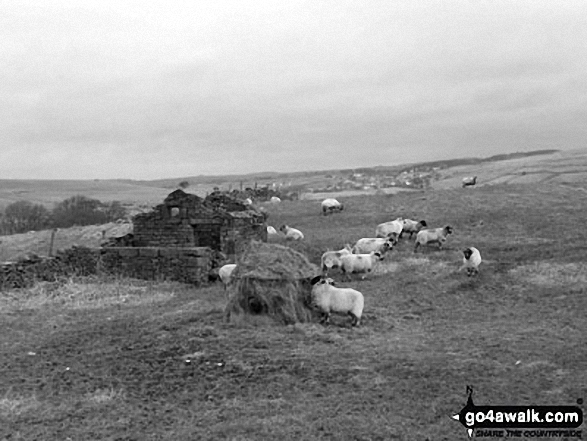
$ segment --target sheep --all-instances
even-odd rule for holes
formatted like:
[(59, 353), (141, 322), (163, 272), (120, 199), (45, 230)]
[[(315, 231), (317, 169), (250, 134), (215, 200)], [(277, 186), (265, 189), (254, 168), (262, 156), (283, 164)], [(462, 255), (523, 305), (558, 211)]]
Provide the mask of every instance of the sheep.
[(281, 225), (280, 229), (285, 235), (286, 240), (302, 240), (305, 238), (304, 237), (303, 233), (299, 230), (290, 227), (286, 225)]
[(251, 198), (247, 198), (243, 201), (244, 205), (249, 206), (253, 204), (253, 202)]
[(452, 226), (448, 225), (443, 228), (429, 229), (424, 229), (418, 232), (416, 238), (414, 251), (415, 253), (420, 245), (426, 245), (432, 243), (438, 243), (439, 249), (441, 249), (443, 243), (447, 240), (447, 236), (453, 232)]
[(317, 307), (322, 314), (321, 323), (329, 324), (331, 312), (344, 313), (348, 314), (351, 318), (351, 326), (358, 326), (361, 318), (364, 305), (364, 297), (362, 293), (352, 288), (338, 288), (334, 286), (334, 282), (329, 278), (325, 278), (321, 276), (317, 276), (311, 280), (312, 288), (311, 296), (313, 305)]
[(276, 229), (272, 226), (267, 226), (267, 231), (268, 235), (277, 235), (278, 233)]
[(478, 268), (482, 260), (479, 250), (474, 247), (470, 247), (462, 251), (464, 255), (463, 260), (463, 264), (459, 270), (460, 271), (466, 268), (468, 277), (469, 276), (480, 273)]
[(477, 176), (472, 176), (474, 177), (466, 177), (462, 179), (462, 188), (464, 188), (468, 186), (475, 186), (476, 184)]
[(321, 262), (321, 267), (324, 274), (327, 274), (328, 271), (333, 268), (341, 268), (341, 260), (342, 256), (347, 255), (352, 253), (350, 244), (346, 244), (344, 248), (340, 250), (336, 251), (327, 251), (322, 255)]
[(333, 198), (328, 198), (324, 200), (321, 203), (323, 215), (325, 215), (325, 216), (330, 213), (333, 213), (337, 211), (343, 211), (344, 207), (344, 205), (335, 199)]
[[(346, 255), (341, 257), (341, 269), (349, 281), (351, 279), (350, 274), (355, 273), (368, 273), (372, 271), (376, 262), (381, 259), (381, 253), (374, 251), (368, 254), (354, 254)], [(366, 278), (363, 274), (362, 279)]]
[(280, 198), (276, 196), (272, 196), (270, 199), (270, 202), (273, 203), (280, 203), (281, 201), (281, 199)]
[(376, 229), (376, 237), (381, 238), (385, 238), (389, 237), (393, 232), (396, 239), (400, 236), (403, 229), (403, 218), (398, 218), (392, 221), (383, 223), (378, 225)]
[(377, 251), (380, 252), (382, 256), (388, 251), (392, 249), (394, 244), (394, 240), (390, 238), (363, 238), (358, 240), (352, 248), (352, 252), (355, 254), (367, 254), (373, 251)]
[(226, 290), (228, 285), (231, 283), (232, 279), (231, 277), (233, 272), (237, 265), (235, 264), (224, 264), (218, 271), (218, 275), (220, 279), (224, 285), (224, 290)]
[(427, 227), (426, 220), (416, 221), (409, 219), (403, 219), (403, 226), (402, 231), (399, 235), (400, 239), (404, 233), (410, 233), (410, 240), (415, 232), (416, 234), (423, 228)]

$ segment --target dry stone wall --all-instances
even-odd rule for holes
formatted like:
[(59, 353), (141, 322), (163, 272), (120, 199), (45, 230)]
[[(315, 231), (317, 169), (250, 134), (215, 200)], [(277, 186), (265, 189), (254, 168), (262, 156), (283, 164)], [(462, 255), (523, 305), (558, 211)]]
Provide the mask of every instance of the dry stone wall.
[(170, 280), (199, 285), (208, 282), (209, 273), (212, 268), (213, 256), (212, 249), (205, 247), (186, 247), (180, 248), (158, 247), (113, 247), (102, 249), (102, 256), (101, 263), (104, 271), (130, 277), (151, 280)]
[(217, 260), (217, 253), (206, 247), (174, 248), (152, 247), (121, 247), (99, 248), (74, 247), (60, 252), (54, 257), (43, 257), (34, 255), (15, 262), (0, 264), (0, 291), (31, 286), (36, 282), (45, 281), (52, 282), (72, 276), (86, 276), (98, 274), (112, 274), (149, 280), (169, 280), (198, 285), (208, 283), (210, 270)]
[(74, 276), (85, 276), (96, 274), (99, 268), (100, 256), (100, 249), (94, 249), (83, 247), (74, 247), (67, 249), (58, 251), (55, 257), (45, 257), (34, 255), (21, 259), (15, 262), (4, 263), (0, 265), (0, 290), (5, 290), (17, 288), (24, 288), (32, 286), (35, 282), (42, 281), (53, 282), (63, 278)]

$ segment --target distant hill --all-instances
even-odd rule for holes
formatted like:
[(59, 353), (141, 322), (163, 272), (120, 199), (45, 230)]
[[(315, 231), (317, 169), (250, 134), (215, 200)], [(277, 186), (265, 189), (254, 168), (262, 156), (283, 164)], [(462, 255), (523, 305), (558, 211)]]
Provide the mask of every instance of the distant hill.
[[(488, 164), (507, 164), (513, 161), (526, 159), (532, 162), (555, 155), (572, 156), (581, 154), (576, 152), (561, 152), (552, 149), (496, 155), (485, 158), (474, 157), (390, 166), (381, 166), (283, 173), (273, 172), (262, 172), (238, 175), (180, 177), (147, 181), (122, 179), (112, 180), (0, 180), (0, 210), (10, 203), (20, 200), (25, 200), (52, 208), (54, 204), (74, 195), (80, 194), (106, 202), (117, 200), (130, 207), (141, 208), (158, 204), (183, 181), (190, 183), (185, 191), (204, 196), (216, 186), (224, 190), (234, 188), (272, 185), (276, 185), (296, 191), (309, 191), (320, 192), (337, 185), (355, 175), (363, 178), (354, 178), (353, 184), (380, 185), (381, 179), (374, 184), (375, 177), (381, 177), (391, 181), (397, 176), (403, 173), (403, 183), (410, 182), (418, 172), (434, 170), (422, 185), (437, 188), (447, 185), (460, 185), (446, 178), (453, 172), (459, 175), (486, 168)], [(499, 169), (506, 169), (499, 167), (492, 169), (491, 178), (494, 182), (501, 175)], [(488, 181), (481, 176), (480, 185)], [(350, 187), (343, 189), (349, 192)]]

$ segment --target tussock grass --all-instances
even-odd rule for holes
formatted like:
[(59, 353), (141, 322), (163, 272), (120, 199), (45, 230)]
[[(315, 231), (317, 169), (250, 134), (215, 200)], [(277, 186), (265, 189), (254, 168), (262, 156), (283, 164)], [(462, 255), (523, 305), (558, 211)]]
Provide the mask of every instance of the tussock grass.
[(0, 415), (5, 418), (15, 418), (25, 413), (34, 411), (40, 408), (42, 404), (39, 401), (36, 396), (24, 396), (16, 394), (8, 393), (5, 396), (0, 398)]
[(98, 389), (91, 393), (86, 394), (85, 399), (88, 402), (102, 405), (103, 404), (112, 404), (113, 401), (120, 400), (124, 400), (127, 394), (121, 389), (117, 389), (110, 387), (111, 388)]
[(60, 282), (39, 282), (30, 288), (13, 290), (7, 293), (0, 293), (0, 304), (9, 309), (37, 309), (49, 306), (56, 306), (73, 309), (89, 309), (102, 308), (113, 305), (125, 304), (134, 305), (165, 301), (174, 295), (174, 290), (162, 290), (163, 285), (158, 285), (157, 289), (153, 289), (153, 284), (143, 281), (106, 278), (71, 278)]
[(579, 285), (583, 286), (587, 284), (587, 264), (583, 263), (569, 263), (547, 262), (535, 262), (531, 264), (519, 266), (511, 270), (510, 274), (516, 278), (526, 283), (549, 287), (571, 287)]

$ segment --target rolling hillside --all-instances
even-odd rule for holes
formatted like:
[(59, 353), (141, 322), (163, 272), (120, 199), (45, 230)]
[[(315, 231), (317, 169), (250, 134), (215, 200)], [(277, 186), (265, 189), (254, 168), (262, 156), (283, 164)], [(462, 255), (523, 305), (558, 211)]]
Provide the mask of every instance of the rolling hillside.
[(532, 184), (548, 182), (555, 184), (567, 184), (575, 186), (587, 185), (587, 150), (576, 150), (574, 151), (561, 151), (550, 155), (526, 157), (493, 162), (489, 162), (451, 167), (440, 172), (442, 178), (432, 182), (432, 189), (446, 189), (460, 186), (462, 177), (478, 175), (478, 186), (506, 183), (511, 184)]
[[(267, 172), (248, 175), (214, 176), (200, 176), (147, 181), (119, 180), (0, 180), (0, 210), (10, 203), (21, 200), (25, 200), (52, 208), (54, 204), (74, 195), (79, 194), (106, 202), (118, 200), (130, 207), (148, 207), (160, 203), (182, 180), (190, 183), (187, 191), (204, 197), (215, 186), (225, 189), (253, 186), (257, 183), (261, 186), (280, 183), (302, 191), (312, 189), (316, 192), (353, 172), (352, 170), (324, 170), (320, 171), (289, 173), (273, 173)], [(560, 151), (552, 154), (520, 153), (531, 155), (526, 157), (502, 160), (498, 157), (484, 158), (465, 158), (446, 161), (438, 161), (429, 165), (440, 164), (440, 169), (430, 183), (433, 189), (458, 187), (463, 176), (470, 175), (479, 175), (479, 185), (502, 183), (530, 183), (548, 181), (559, 183), (576, 183), (587, 182), (587, 149), (586, 150)], [(380, 166), (353, 170), (370, 176), (390, 176), (406, 169), (416, 169), (424, 164), (406, 164), (395, 166)], [(363, 190), (355, 192), (351, 189), (341, 192), (346, 196), (354, 194), (374, 194), (377, 189)], [(396, 193), (394, 186), (380, 189), (387, 193)]]

